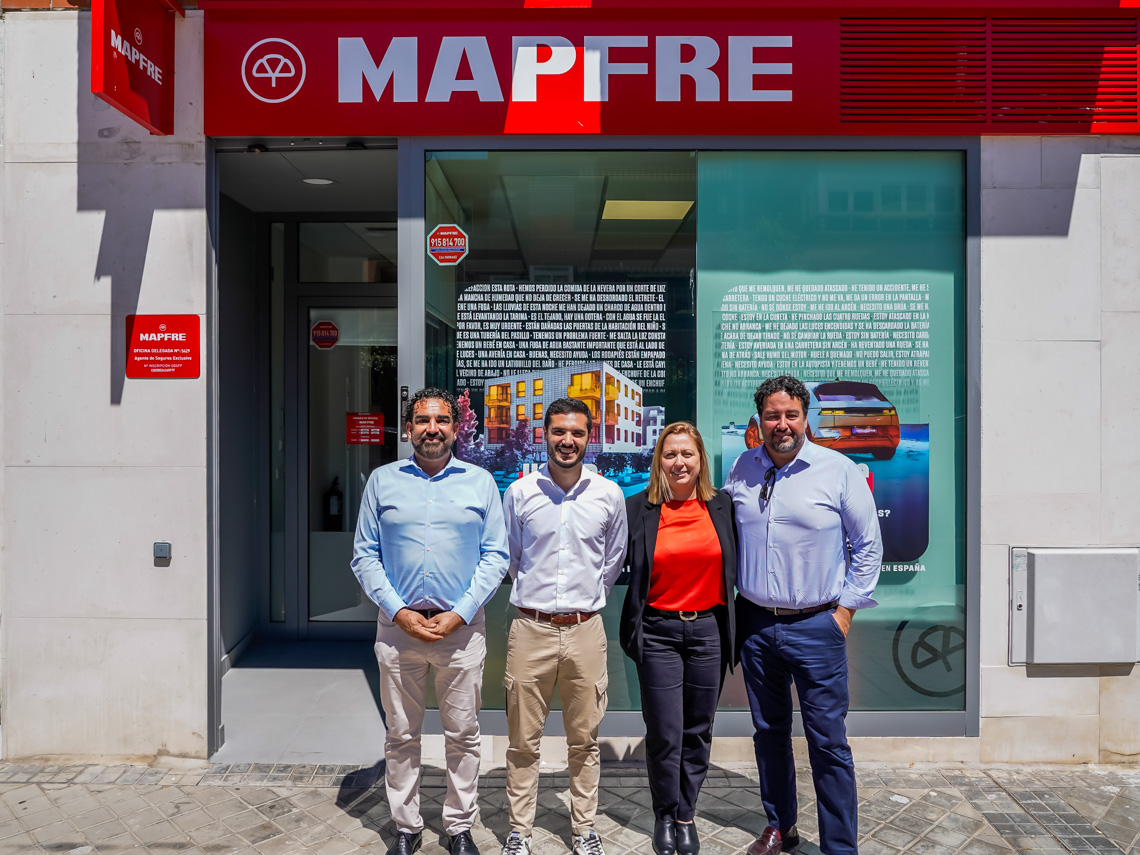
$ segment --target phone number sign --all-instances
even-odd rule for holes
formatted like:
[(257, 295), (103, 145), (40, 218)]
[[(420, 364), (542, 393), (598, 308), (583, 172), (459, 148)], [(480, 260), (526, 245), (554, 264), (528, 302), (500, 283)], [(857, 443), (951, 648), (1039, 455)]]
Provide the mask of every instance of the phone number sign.
[(126, 320), (126, 377), (133, 379), (175, 378), (200, 378), (201, 347), (200, 316), (192, 315), (127, 315)]

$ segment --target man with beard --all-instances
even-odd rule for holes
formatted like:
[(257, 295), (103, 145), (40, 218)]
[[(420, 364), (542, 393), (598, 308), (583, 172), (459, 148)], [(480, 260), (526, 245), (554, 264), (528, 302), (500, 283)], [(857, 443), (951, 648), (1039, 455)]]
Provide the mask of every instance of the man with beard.
[(420, 749), (429, 667), (434, 670), (436, 692), (445, 741), (447, 789), (442, 815), (451, 855), (479, 855), (469, 831), (477, 816), (476, 794), (480, 762), (480, 730), (478, 721), (486, 646), (483, 608), (504, 578), (509, 560), (499, 489), (488, 472), (451, 456), (456, 430), (457, 402), (450, 393), (429, 387), (414, 394), (406, 407), (405, 426), (414, 450), (413, 456), (374, 470), (363, 494), (356, 531), (352, 568), (367, 595), (379, 606), (375, 650), (380, 668), (380, 690), (387, 726), (385, 749), (387, 798), (398, 831), (388, 855), (411, 855), (421, 847), (423, 822), (419, 809)]
[(555, 686), (560, 692), (568, 756), (573, 855), (604, 855), (601, 840), (594, 829), (600, 770), (598, 728), (607, 706), (607, 640), (600, 611), (620, 571), (627, 538), (624, 494), (616, 484), (582, 467), (593, 424), (592, 413), (582, 401), (562, 398), (549, 405), (543, 422), (549, 460), (542, 469), (511, 484), (504, 497), (513, 584), (511, 602), (517, 610), (509, 633), (505, 675), (509, 744), (506, 754), (510, 830), (502, 855), (529, 855), (536, 808), (539, 774), (539, 749)]
[(816, 794), (820, 847), (826, 855), (854, 855), (857, 851), (858, 827), (856, 781), (844, 724), (849, 702), (846, 638), (855, 610), (877, 605), (872, 596), (881, 568), (882, 548), (876, 508), (865, 478), (853, 462), (838, 452), (805, 441), (809, 391), (796, 377), (782, 376), (762, 382), (755, 394), (762, 445), (744, 452), (733, 465), (723, 489), (734, 498), (738, 536), (737, 616), (741, 663), (755, 730), (754, 742), (767, 827), (748, 855), (772, 855), (798, 847), (796, 783), (791, 739), (792, 717), (791, 682), (796, 684)]

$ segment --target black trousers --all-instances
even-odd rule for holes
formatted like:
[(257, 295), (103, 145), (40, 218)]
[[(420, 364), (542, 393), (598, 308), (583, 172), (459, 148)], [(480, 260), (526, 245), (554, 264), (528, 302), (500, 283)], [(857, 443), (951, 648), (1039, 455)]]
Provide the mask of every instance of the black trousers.
[(647, 730), (646, 745), (647, 769), (655, 818), (671, 817), (684, 821), (693, 820), (698, 796), (707, 773), (712, 737), (712, 725), (726, 670), (717, 618), (711, 614), (689, 621), (647, 614), (643, 619), (643, 656), (637, 667), (642, 699), (642, 712)]

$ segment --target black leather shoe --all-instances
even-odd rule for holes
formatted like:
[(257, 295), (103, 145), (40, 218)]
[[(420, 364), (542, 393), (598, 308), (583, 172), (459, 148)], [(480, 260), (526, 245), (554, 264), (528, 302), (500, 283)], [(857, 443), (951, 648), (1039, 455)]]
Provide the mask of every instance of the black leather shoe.
[(782, 835), (781, 842), (781, 852), (786, 853), (794, 853), (800, 845), (801, 841), (796, 827), (794, 824), (786, 833)]
[(449, 849), (450, 855), (480, 855), (478, 848), (474, 843), (469, 831), (464, 830), (449, 838)]
[(677, 848), (676, 825), (673, 817), (655, 818), (652, 847), (656, 855), (675, 855)]
[(410, 833), (397, 831), (396, 836), (392, 843), (387, 850), (387, 855), (413, 855), (420, 849), (422, 842), (422, 832)]
[(695, 822), (677, 822), (675, 825), (676, 849), (678, 855), (698, 855), (700, 848), (700, 843), (695, 825)]

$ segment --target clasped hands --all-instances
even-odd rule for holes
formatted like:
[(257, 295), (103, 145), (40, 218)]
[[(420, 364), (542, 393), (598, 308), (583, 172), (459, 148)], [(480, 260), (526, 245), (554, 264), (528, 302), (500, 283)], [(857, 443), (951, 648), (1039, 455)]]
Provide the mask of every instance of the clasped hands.
[(452, 611), (443, 611), (430, 618), (424, 616), (408, 608), (403, 608), (397, 612), (393, 619), (393, 623), (414, 638), (427, 642), (435, 642), (441, 640), (449, 635), (465, 623), (461, 616)]

